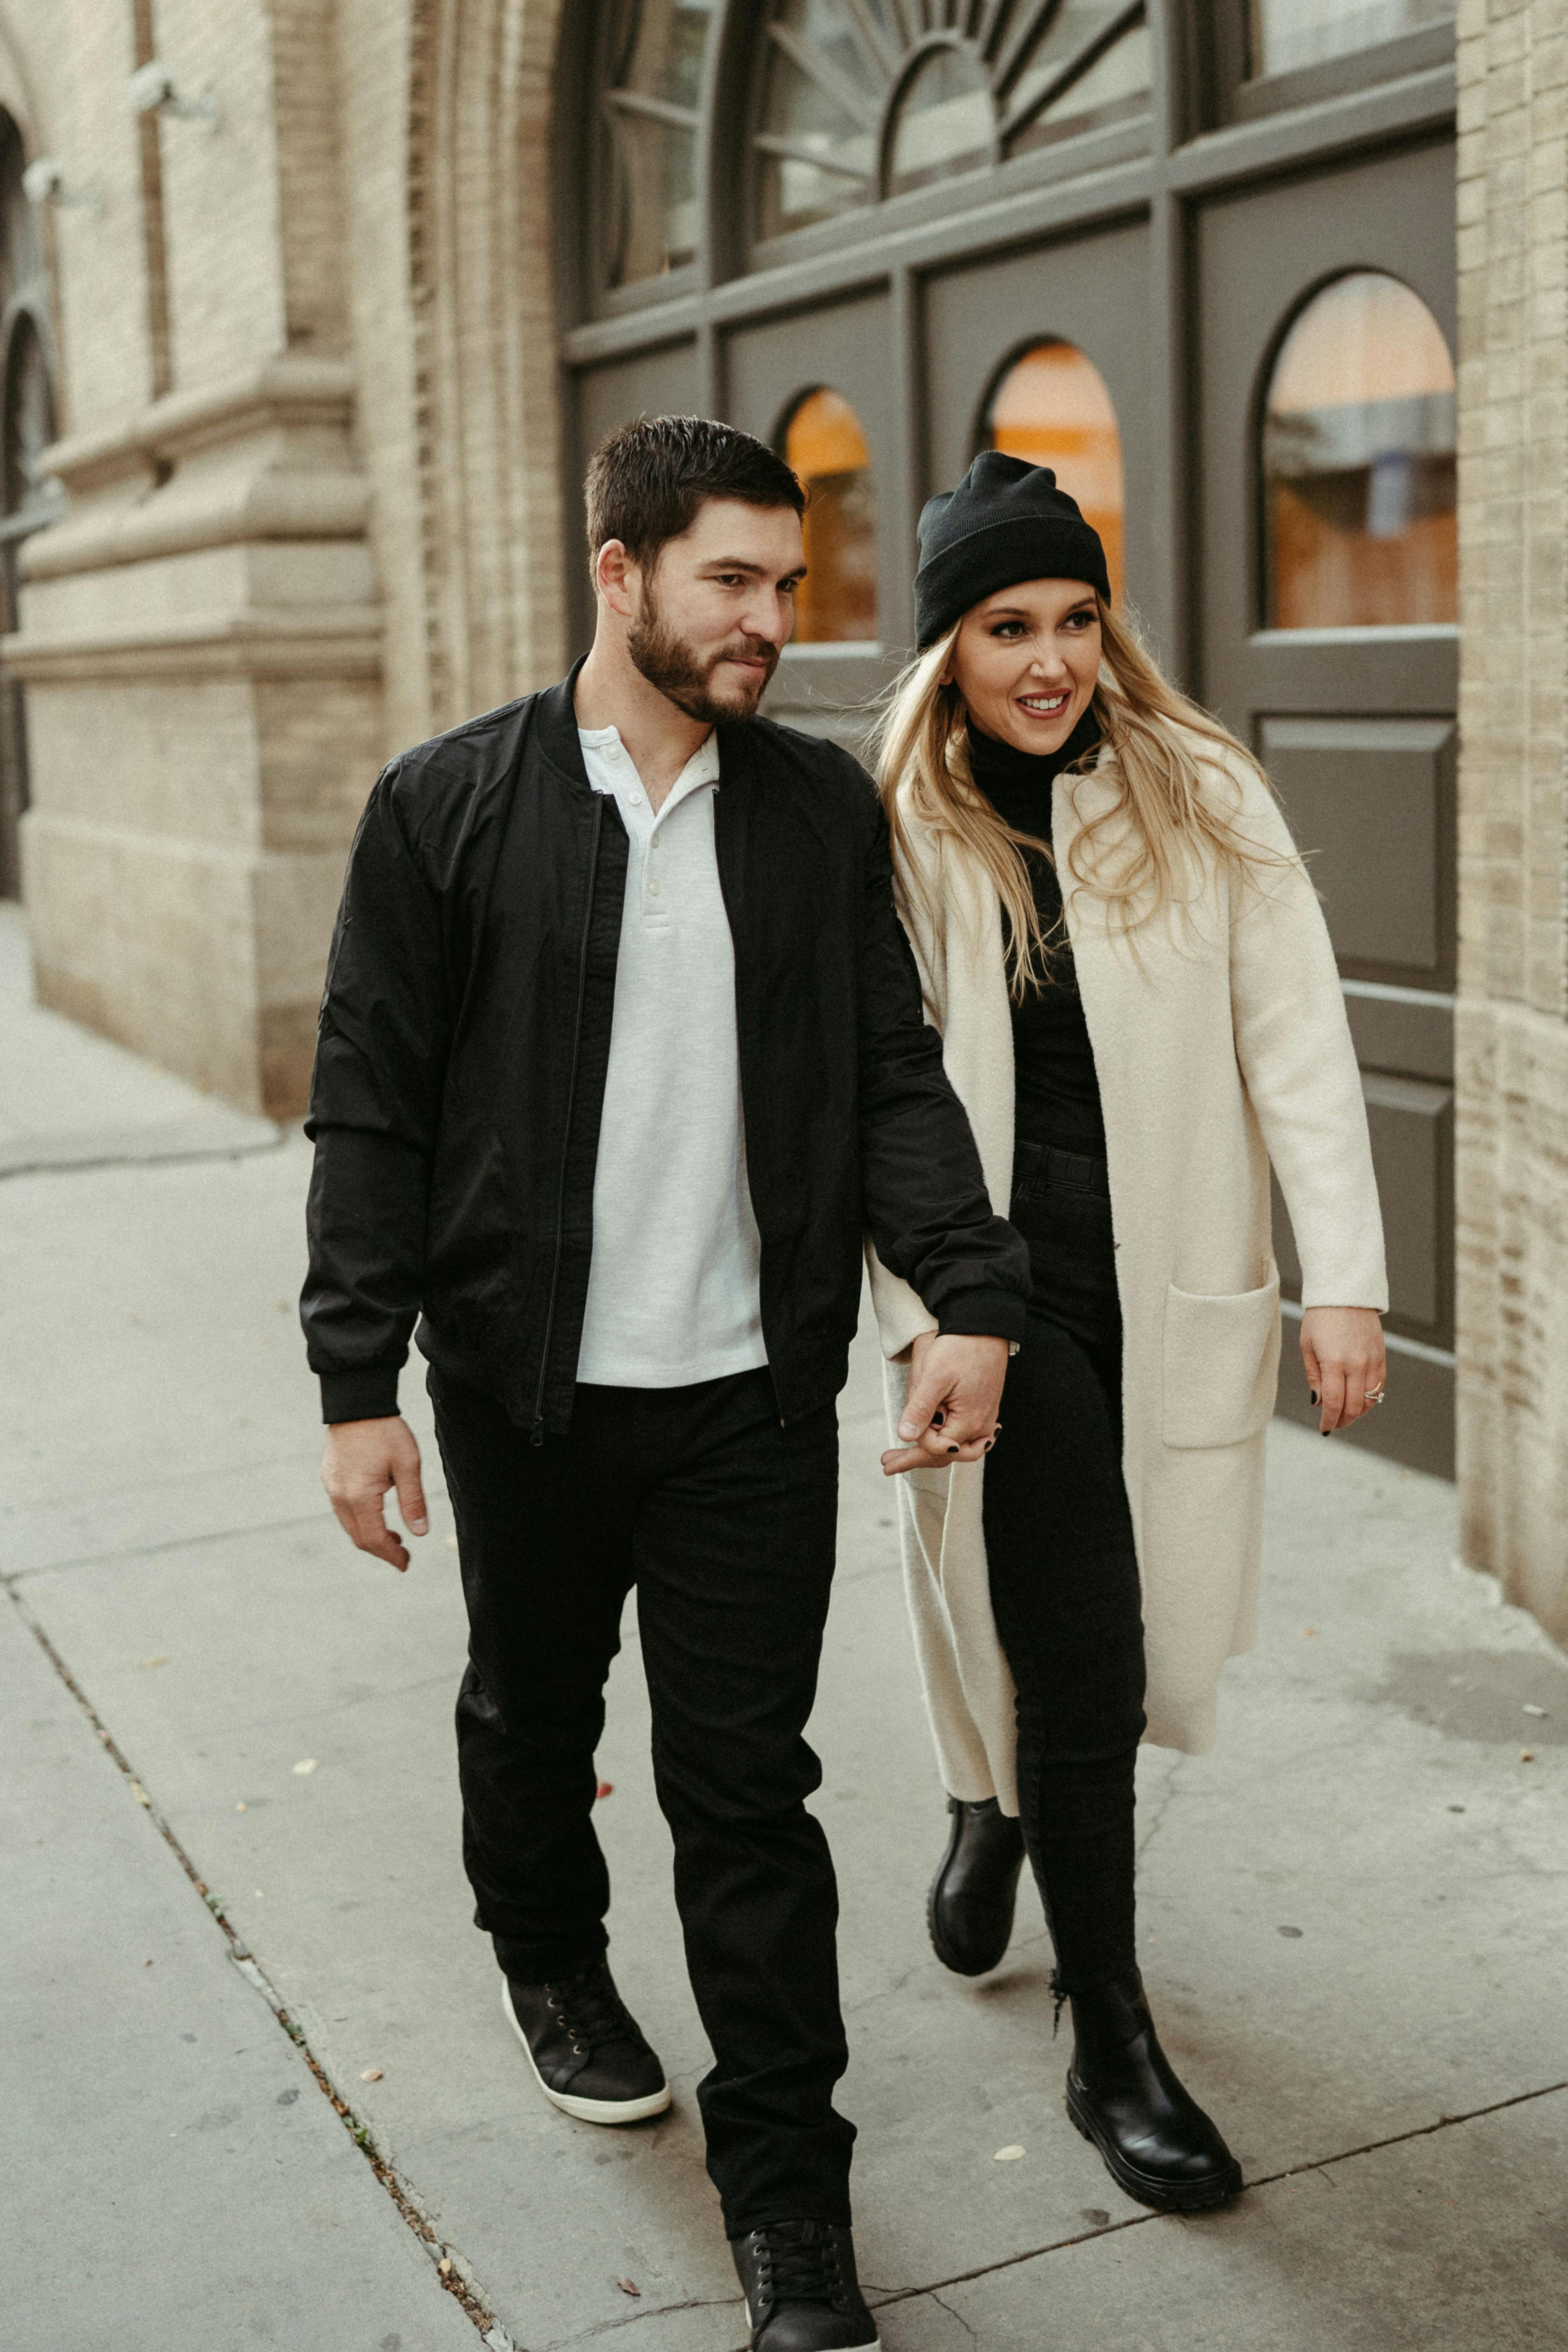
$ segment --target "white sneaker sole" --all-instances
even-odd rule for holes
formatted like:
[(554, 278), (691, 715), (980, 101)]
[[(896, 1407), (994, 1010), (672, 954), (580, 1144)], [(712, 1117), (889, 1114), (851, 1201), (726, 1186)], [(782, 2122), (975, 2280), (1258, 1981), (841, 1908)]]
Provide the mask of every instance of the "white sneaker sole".
[(658, 2091), (635, 2099), (621, 2102), (580, 2097), (553, 2090), (540, 2075), (527, 2037), (516, 2017), (507, 1980), (502, 1977), (502, 2009), (521, 2045), (540, 2091), (554, 2106), (574, 2118), (601, 2125), (615, 2126), (635, 2123), (664, 2112), (670, 2106), (672, 2095), (666, 2082)]

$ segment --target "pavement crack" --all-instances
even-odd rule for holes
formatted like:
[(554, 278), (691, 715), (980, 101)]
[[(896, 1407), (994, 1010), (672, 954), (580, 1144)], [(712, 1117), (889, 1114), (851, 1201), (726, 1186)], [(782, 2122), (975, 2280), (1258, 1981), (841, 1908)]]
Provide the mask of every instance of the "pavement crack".
[(979, 2341), (977, 2332), (958, 2312), (938, 2294), (932, 2294), (929, 2298), (956, 2321), (971, 2341)]
[(313, 2052), (303, 2031), (207, 1885), (197, 1868), (43, 1628), (13, 1589), (7, 1596), (113, 1762), (136, 1794), (155, 1830), (169, 1847), (226, 1941), (230, 1958), (265, 2001), (305, 2063), (317, 2084), (431, 2263), (437, 2285), (454, 2297), (482, 2337), (497, 2343), (510, 2340), (457, 2252), (443, 2242), (414, 2191), (377, 2147), (371, 2126), (354, 2112)]
[(1164, 1825), (1167, 1814), (1179, 1790), (1180, 1779), (1186, 1758), (1178, 1755), (1170, 1768), (1163, 1792), (1137, 1847), (1137, 1861), (1141, 1864)]

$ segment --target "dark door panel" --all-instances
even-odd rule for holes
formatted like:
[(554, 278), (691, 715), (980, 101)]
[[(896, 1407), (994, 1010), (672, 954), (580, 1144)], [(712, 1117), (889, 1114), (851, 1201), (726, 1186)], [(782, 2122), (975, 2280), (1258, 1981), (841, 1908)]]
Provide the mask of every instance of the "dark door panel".
[(1309, 856), (1343, 972), (1353, 977), (1439, 990), (1452, 986), (1455, 942), (1455, 729), (1450, 719), (1395, 719), (1372, 714), (1354, 718), (1260, 718), (1259, 751), (1277, 787), (1297, 843)]

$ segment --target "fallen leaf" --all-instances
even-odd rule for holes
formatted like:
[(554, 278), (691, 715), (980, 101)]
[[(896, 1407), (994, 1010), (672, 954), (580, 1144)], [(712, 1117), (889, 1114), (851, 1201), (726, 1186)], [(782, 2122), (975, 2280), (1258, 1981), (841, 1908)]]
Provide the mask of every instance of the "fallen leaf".
[(1548, 1715), (1548, 1709), (1531, 1703), (1523, 1703), (1522, 1712), (1530, 1717), (1543, 1720)]
[(1309, 1627), (1303, 1630), (1306, 1637), (1314, 1637), (1318, 1630), (1315, 1627)]
[(642, 2290), (630, 2277), (622, 2276), (617, 2279), (617, 2286), (622, 2294), (632, 2297), (641, 2297)]
[(1025, 2157), (1028, 2150), (1021, 2145), (1014, 2144), (1004, 2147), (996, 2152), (993, 2160), (999, 2163), (1015, 2161)]
[(379, 2081), (383, 2078), (383, 2070), (378, 2067), (372, 2067), (362, 2071), (361, 2077), (361, 2081), (368, 2083)]
[(296, 1763), (291, 1769), (295, 1776), (307, 1776), (312, 1774), (317, 1769), (317, 1761), (313, 1759), (306, 1759)]
[(151, 1808), (151, 1796), (139, 1782), (132, 1779), (130, 1784), (134, 1798), (140, 1805)]
[[(1534, 1751), (1525, 1748), (1520, 1751), (1520, 1761), (1526, 1763), (1534, 1761)], [(143, 1797), (142, 1801), (148, 1801)]]
[(441, 2275), (449, 2276), (453, 2269), (453, 2262), (451, 2256), (442, 2257), (438, 2264), (438, 2269)]
[(613, 1784), (607, 1781), (599, 1781), (596, 1790), (596, 1800), (607, 1799), (614, 1793)]
[(238, 1812), (245, 1812), (246, 1810), (246, 1806), (244, 1801), (238, 1801), (235, 1805), (235, 1810)]
[(139, 1664), (145, 1668), (152, 1668), (160, 1666), (169, 1662), (167, 1655), (152, 1655), (141, 1659)]

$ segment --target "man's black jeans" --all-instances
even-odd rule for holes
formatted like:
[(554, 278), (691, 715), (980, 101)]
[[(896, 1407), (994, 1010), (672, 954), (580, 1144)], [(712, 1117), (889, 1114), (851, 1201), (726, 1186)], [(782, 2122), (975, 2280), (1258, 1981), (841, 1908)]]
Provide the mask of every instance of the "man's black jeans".
[(674, 1837), (674, 1886), (692, 1985), (716, 2063), (698, 2089), (709, 2163), (731, 2237), (773, 2221), (807, 2216), (846, 2225), (852, 2126), (832, 2110), (831, 2091), (848, 2062), (836, 1981), (836, 1885), (823, 1831), (804, 1806), (821, 1772), (802, 1732), (812, 1705), (835, 1554), (837, 1419), (831, 1405), (781, 1428), (768, 1373), (759, 1370), (668, 1391), (579, 1387), (570, 1433), (533, 1446), (496, 1402), (432, 1374), (437, 1431), (455, 1512), (470, 1626), (470, 1659), (456, 1708), (466, 1868), (504, 1970), (536, 1983), (594, 1962), (607, 1947), (608, 1873), (591, 1822), (606, 1680), (629, 1588), (636, 1584), (657, 1798)]
[(1145, 1666), (1139, 1570), (1122, 1468), (1122, 1331), (1108, 1179), (1103, 1162), (1019, 1139), (1010, 1219), (1030, 1245), (1033, 1289), (1025, 1347), (1009, 1366), (1001, 1409), (1003, 1433), (986, 1465), (983, 1509), (993, 1612), (1017, 1688), (1019, 1789), (1023, 1833), (1056, 1947), (1059, 1985), (1072, 1990), (1120, 1975), (1134, 1967), (1134, 1764), (1144, 1726)]

